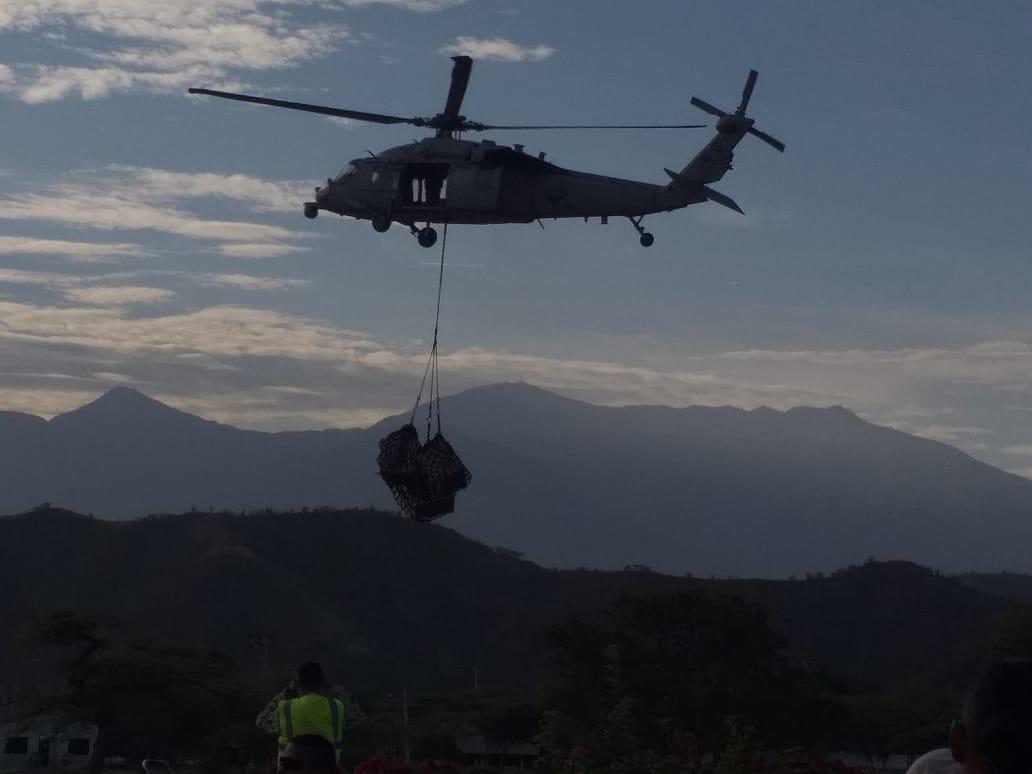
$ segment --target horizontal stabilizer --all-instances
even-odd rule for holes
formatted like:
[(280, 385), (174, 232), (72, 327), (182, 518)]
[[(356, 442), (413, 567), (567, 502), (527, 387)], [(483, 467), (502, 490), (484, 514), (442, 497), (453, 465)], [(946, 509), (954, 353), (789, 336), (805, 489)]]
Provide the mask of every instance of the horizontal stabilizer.
[(707, 186), (703, 186), (703, 190), (708, 200), (712, 201), (737, 212), (743, 215), (746, 214), (733, 199), (719, 192), (712, 189)]
[(670, 177), (673, 182), (687, 186), (697, 184), (696, 181), (692, 181), (683, 174), (675, 172), (668, 168), (664, 168), (664, 172)]

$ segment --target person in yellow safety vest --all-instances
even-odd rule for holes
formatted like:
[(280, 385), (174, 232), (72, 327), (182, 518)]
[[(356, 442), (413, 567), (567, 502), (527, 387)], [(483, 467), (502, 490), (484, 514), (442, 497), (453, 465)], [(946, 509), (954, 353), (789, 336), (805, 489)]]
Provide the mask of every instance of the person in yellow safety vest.
[(325, 682), (321, 666), (314, 662), (306, 662), (298, 668), (296, 680), (272, 699), (258, 717), (256, 727), (278, 737), (278, 748), (281, 755), (295, 737), (313, 735), (326, 739), (333, 746), (338, 763), (340, 759), (344, 727), (345, 705), (341, 700), (324, 695)]

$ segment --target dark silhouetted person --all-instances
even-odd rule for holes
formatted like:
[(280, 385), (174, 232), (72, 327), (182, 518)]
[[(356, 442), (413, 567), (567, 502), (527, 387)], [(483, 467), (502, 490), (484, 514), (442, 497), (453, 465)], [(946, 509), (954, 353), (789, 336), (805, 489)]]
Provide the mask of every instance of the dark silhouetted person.
[(946, 748), (939, 748), (926, 753), (913, 762), (905, 774), (955, 774), (958, 770), (958, 765), (954, 760), (950, 750)]
[(314, 662), (306, 662), (298, 668), (296, 680), (271, 700), (258, 717), (256, 723), (257, 727), (278, 737), (278, 747), (281, 757), (290, 743), (299, 737), (312, 735), (324, 738), (335, 751), (335, 760), (339, 761), (343, 734), (345, 711), (344, 703), (335, 698), (325, 695), (325, 681), (321, 666)]
[(336, 752), (332, 744), (321, 735), (303, 734), (294, 737), (281, 752), (278, 758), (277, 774), (337, 774), (339, 770)]
[(1032, 770), (1032, 660), (1008, 660), (994, 662), (985, 671), (964, 704), (960, 720), (954, 722), (950, 732), (950, 749), (960, 774), (1029, 774)]

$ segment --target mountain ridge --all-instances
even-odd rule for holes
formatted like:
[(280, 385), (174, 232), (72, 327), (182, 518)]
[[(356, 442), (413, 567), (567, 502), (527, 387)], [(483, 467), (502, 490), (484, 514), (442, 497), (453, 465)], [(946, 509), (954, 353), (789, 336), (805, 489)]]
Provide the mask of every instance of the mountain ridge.
[[(743, 410), (731, 407), (596, 406), (519, 382), (475, 388), (441, 400), (445, 433), (473, 471), (474, 484), (459, 496), (457, 512), (444, 523), (490, 545), (505, 545), (549, 566), (617, 568), (637, 563), (676, 573), (781, 577), (856, 563), (870, 557), (907, 558), (951, 572), (1032, 571), (1032, 557), (1019, 548), (1032, 542), (1032, 482), (980, 462), (946, 444), (871, 424), (844, 407)], [(44, 501), (120, 519), (187, 510), (317, 507), (394, 507), (388, 491), (374, 474), (378, 438), (409, 420), (408, 414), (387, 418), (367, 429), (267, 432), (237, 429), (173, 409), (130, 388), (119, 387), (81, 408), (44, 422), (0, 417), (18, 430), (0, 434), (0, 493), (0, 512), (22, 511)]]

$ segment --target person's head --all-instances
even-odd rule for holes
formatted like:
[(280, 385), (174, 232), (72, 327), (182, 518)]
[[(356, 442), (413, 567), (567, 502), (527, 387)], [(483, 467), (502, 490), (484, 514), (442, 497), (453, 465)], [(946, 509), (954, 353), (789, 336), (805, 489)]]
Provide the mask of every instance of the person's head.
[(328, 740), (321, 736), (315, 735), (298, 735), (290, 742), (279, 756), (276, 774), (337, 774), (338, 770), (334, 747)]
[(324, 676), (321, 666), (315, 662), (305, 662), (298, 667), (297, 674), (297, 683), (298, 687), (302, 693), (307, 693), (318, 692), (323, 688), (324, 682)]
[(964, 704), (960, 720), (953, 723), (950, 736), (950, 748), (962, 774), (1026, 774), (1032, 765), (1032, 660), (1008, 660), (994, 662), (984, 672)]

